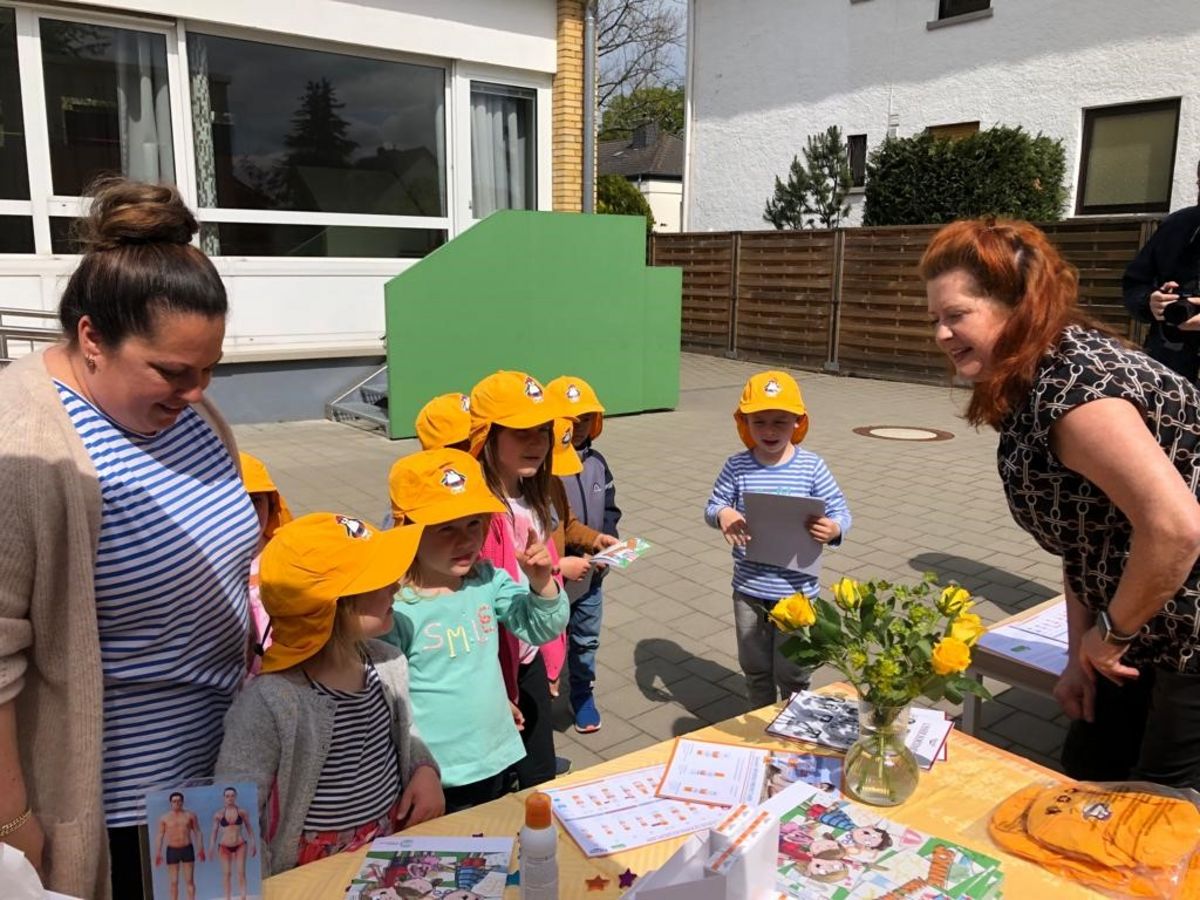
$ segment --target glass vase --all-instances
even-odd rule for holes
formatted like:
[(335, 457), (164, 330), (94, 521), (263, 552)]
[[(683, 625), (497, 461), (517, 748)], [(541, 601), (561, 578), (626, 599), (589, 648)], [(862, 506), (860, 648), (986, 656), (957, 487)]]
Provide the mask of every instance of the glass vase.
[(878, 806), (894, 806), (904, 802), (916, 789), (920, 771), (918, 762), (905, 743), (910, 720), (909, 706), (881, 706), (859, 699), (860, 738), (847, 750), (844, 762), (844, 790), (852, 798), (863, 803)]

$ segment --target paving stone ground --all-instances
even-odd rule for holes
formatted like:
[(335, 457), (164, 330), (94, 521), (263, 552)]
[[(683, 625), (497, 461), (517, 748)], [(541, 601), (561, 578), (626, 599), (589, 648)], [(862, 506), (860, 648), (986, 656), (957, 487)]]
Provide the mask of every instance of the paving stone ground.
[[(703, 508), (716, 474), (727, 456), (741, 449), (730, 415), (746, 378), (762, 366), (692, 354), (682, 355), (680, 405), (675, 411), (609, 418), (598, 443), (615, 474), (624, 535), (649, 539), (655, 550), (626, 572), (614, 572), (607, 580), (596, 692), (604, 727), (590, 736), (574, 733), (564, 698), (556, 706), (557, 747), (580, 768), (744, 712), (748, 708), (734, 641), (729, 552), (720, 535), (703, 522)], [(825, 554), (823, 585), (844, 575), (912, 580), (927, 570), (958, 581), (983, 598), (978, 611), (990, 622), (1041, 602), (1061, 591), (1060, 566), (1010, 520), (995, 468), (996, 434), (971, 430), (959, 416), (966, 399), (962, 390), (798, 372), (812, 424), (804, 445), (824, 457), (847, 496), (855, 522), (842, 547)], [(417, 448), (415, 441), (392, 441), (329, 421), (237, 426), (241, 447), (263, 458), (295, 512), (340, 511), (378, 521), (388, 508), (386, 474), (394, 459)], [(1055, 768), (1066, 722), (1052, 700), (988, 680), (998, 700), (983, 705), (981, 737), (996, 745)], [(907, 442), (863, 437), (852, 430), (861, 426), (898, 426), (943, 429), (954, 437), (942, 442)], [(816, 683), (834, 680), (836, 673), (821, 671)]]

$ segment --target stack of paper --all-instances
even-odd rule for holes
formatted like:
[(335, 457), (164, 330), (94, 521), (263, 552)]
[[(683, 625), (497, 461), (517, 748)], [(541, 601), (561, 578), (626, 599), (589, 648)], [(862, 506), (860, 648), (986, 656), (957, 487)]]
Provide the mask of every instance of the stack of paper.
[(1058, 675), (1065, 669), (1069, 658), (1068, 647), (1066, 607), (1065, 601), (1023, 620), (991, 629), (980, 638), (980, 646), (1051, 674)]
[[(858, 703), (854, 701), (819, 694), (809, 691), (801, 691), (792, 696), (788, 705), (767, 728), (768, 733), (793, 740), (816, 744), (842, 751), (847, 750), (859, 737)], [(906, 743), (924, 769), (930, 769), (935, 761), (947, 759), (946, 742), (954, 723), (942, 711), (913, 707)]]
[(661, 764), (566, 787), (546, 789), (558, 820), (588, 857), (598, 857), (693, 833), (711, 827), (729, 813), (722, 807), (661, 798), (655, 794), (666, 770)]

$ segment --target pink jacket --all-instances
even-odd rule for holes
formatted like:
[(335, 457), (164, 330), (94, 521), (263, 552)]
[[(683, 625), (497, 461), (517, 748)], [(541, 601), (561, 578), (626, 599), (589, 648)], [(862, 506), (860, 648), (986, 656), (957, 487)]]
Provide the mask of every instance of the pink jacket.
[[(515, 580), (521, 580), (523, 576), (515, 553), (515, 538), (511, 516), (503, 513), (494, 515), (480, 554), (482, 559), (505, 571)], [(517, 673), (520, 661), (519, 639), (505, 628), (500, 626), (499, 657), (507, 693), (511, 702), (516, 703), (518, 699)], [(558, 554), (553, 542), (548, 542), (547, 549), (555, 566), (558, 564)]]

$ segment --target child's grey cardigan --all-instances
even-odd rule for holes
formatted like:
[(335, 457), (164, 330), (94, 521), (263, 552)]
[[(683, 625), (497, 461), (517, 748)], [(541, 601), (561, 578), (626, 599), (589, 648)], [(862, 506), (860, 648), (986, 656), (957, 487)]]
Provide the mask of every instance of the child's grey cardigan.
[[(329, 749), (335, 714), (335, 701), (315, 692), (302, 672), (294, 670), (259, 675), (238, 695), (225, 717), (225, 731), (215, 771), (216, 782), (252, 781), (257, 785), (262, 827), (270, 828), (269, 799), (274, 784), (278, 794), (278, 821), (272, 840), (268, 834), (256, 835), (256, 844), (262, 848), (264, 871), (269, 876), (295, 867), (301, 832)], [(407, 785), (414, 770), (424, 764), (438, 769), (432, 755), (413, 729), (408, 701), (408, 659), (398, 649), (377, 640), (366, 641), (367, 652), (380, 678), (391, 713), (392, 734), (398, 751), (403, 785)]]

